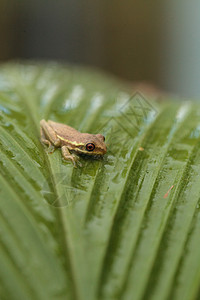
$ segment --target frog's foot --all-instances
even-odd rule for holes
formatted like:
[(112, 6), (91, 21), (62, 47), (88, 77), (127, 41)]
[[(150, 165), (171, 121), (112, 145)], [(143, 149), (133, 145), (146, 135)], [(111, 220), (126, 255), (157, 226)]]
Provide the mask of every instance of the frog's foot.
[(82, 167), (82, 163), (80, 162), (79, 158), (76, 157), (75, 160), (75, 164), (79, 166), (80, 167)]
[(82, 166), (82, 165), (78, 158), (76, 156), (73, 155), (69, 156), (63, 157), (63, 160), (64, 162), (69, 161), (71, 160), (75, 168), (77, 168), (77, 166), (83, 167)]
[(52, 154), (55, 150), (55, 148), (51, 143), (48, 148), (48, 154)]
[(78, 159), (78, 157), (77, 156), (70, 153), (67, 147), (68, 146), (63, 146), (62, 148), (61, 146), (62, 155), (64, 160), (69, 160), (67, 161), (71, 160), (75, 168), (76, 167), (78, 166), (76, 165), (82, 166), (82, 165)]

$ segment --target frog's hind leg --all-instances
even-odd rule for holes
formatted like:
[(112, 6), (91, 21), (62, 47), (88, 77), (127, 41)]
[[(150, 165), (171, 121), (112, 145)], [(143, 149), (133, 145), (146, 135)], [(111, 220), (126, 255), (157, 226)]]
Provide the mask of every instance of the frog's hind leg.
[(50, 141), (46, 139), (46, 137), (42, 128), (40, 128), (40, 139), (41, 143), (48, 145), (48, 151), (49, 153), (53, 153), (55, 149), (56, 148), (52, 145)]
[(48, 145), (50, 147), (51, 146), (51, 142), (48, 140), (47, 140), (43, 130), (41, 126), (40, 129), (40, 141), (44, 144)]
[(59, 147), (60, 145), (60, 138), (59, 140), (55, 132), (51, 126), (44, 120), (42, 120), (40, 121), (41, 131), (41, 141), (46, 144), (51, 145), (51, 144), (55, 146), (55, 147)]

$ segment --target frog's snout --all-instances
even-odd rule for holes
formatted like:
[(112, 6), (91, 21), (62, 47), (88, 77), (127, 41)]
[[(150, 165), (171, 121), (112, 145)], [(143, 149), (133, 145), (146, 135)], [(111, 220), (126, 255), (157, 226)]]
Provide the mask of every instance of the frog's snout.
[(106, 144), (105, 146), (104, 144), (103, 153), (104, 154), (106, 154), (107, 150)]

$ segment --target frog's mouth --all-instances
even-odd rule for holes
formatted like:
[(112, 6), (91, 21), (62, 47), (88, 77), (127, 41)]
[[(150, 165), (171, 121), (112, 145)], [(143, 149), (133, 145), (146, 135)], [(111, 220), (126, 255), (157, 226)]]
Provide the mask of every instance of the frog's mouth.
[(76, 149), (77, 150), (70, 150), (70, 152), (77, 154), (81, 157), (87, 159), (101, 160), (103, 157), (103, 155), (102, 154), (98, 154), (93, 152), (93, 153), (85, 151), (84, 152), (80, 150)]

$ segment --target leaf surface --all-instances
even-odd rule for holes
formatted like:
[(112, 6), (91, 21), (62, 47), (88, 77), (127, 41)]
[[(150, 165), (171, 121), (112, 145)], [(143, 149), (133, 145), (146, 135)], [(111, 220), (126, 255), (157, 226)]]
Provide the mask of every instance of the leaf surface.
[[(35, 299), (104, 300), (116, 299), (129, 300), (199, 299), (200, 269), (199, 233), (200, 223), (199, 207), (200, 186), (199, 182), (200, 166), (200, 105), (194, 102), (160, 101), (148, 97), (113, 78), (104, 75), (94, 71), (51, 63), (45, 65), (31, 63), (27, 64), (7, 64), (1, 66), (0, 75), (0, 267), (0, 299)], [(82, 132), (105, 134), (108, 151), (102, 160), (80, 159), (82, 167), (74, 168), (71, 163), (62, 160), (60, 149), (51, 154), (40, 142), (39, 121), (44, 118), (67, 124)]]

